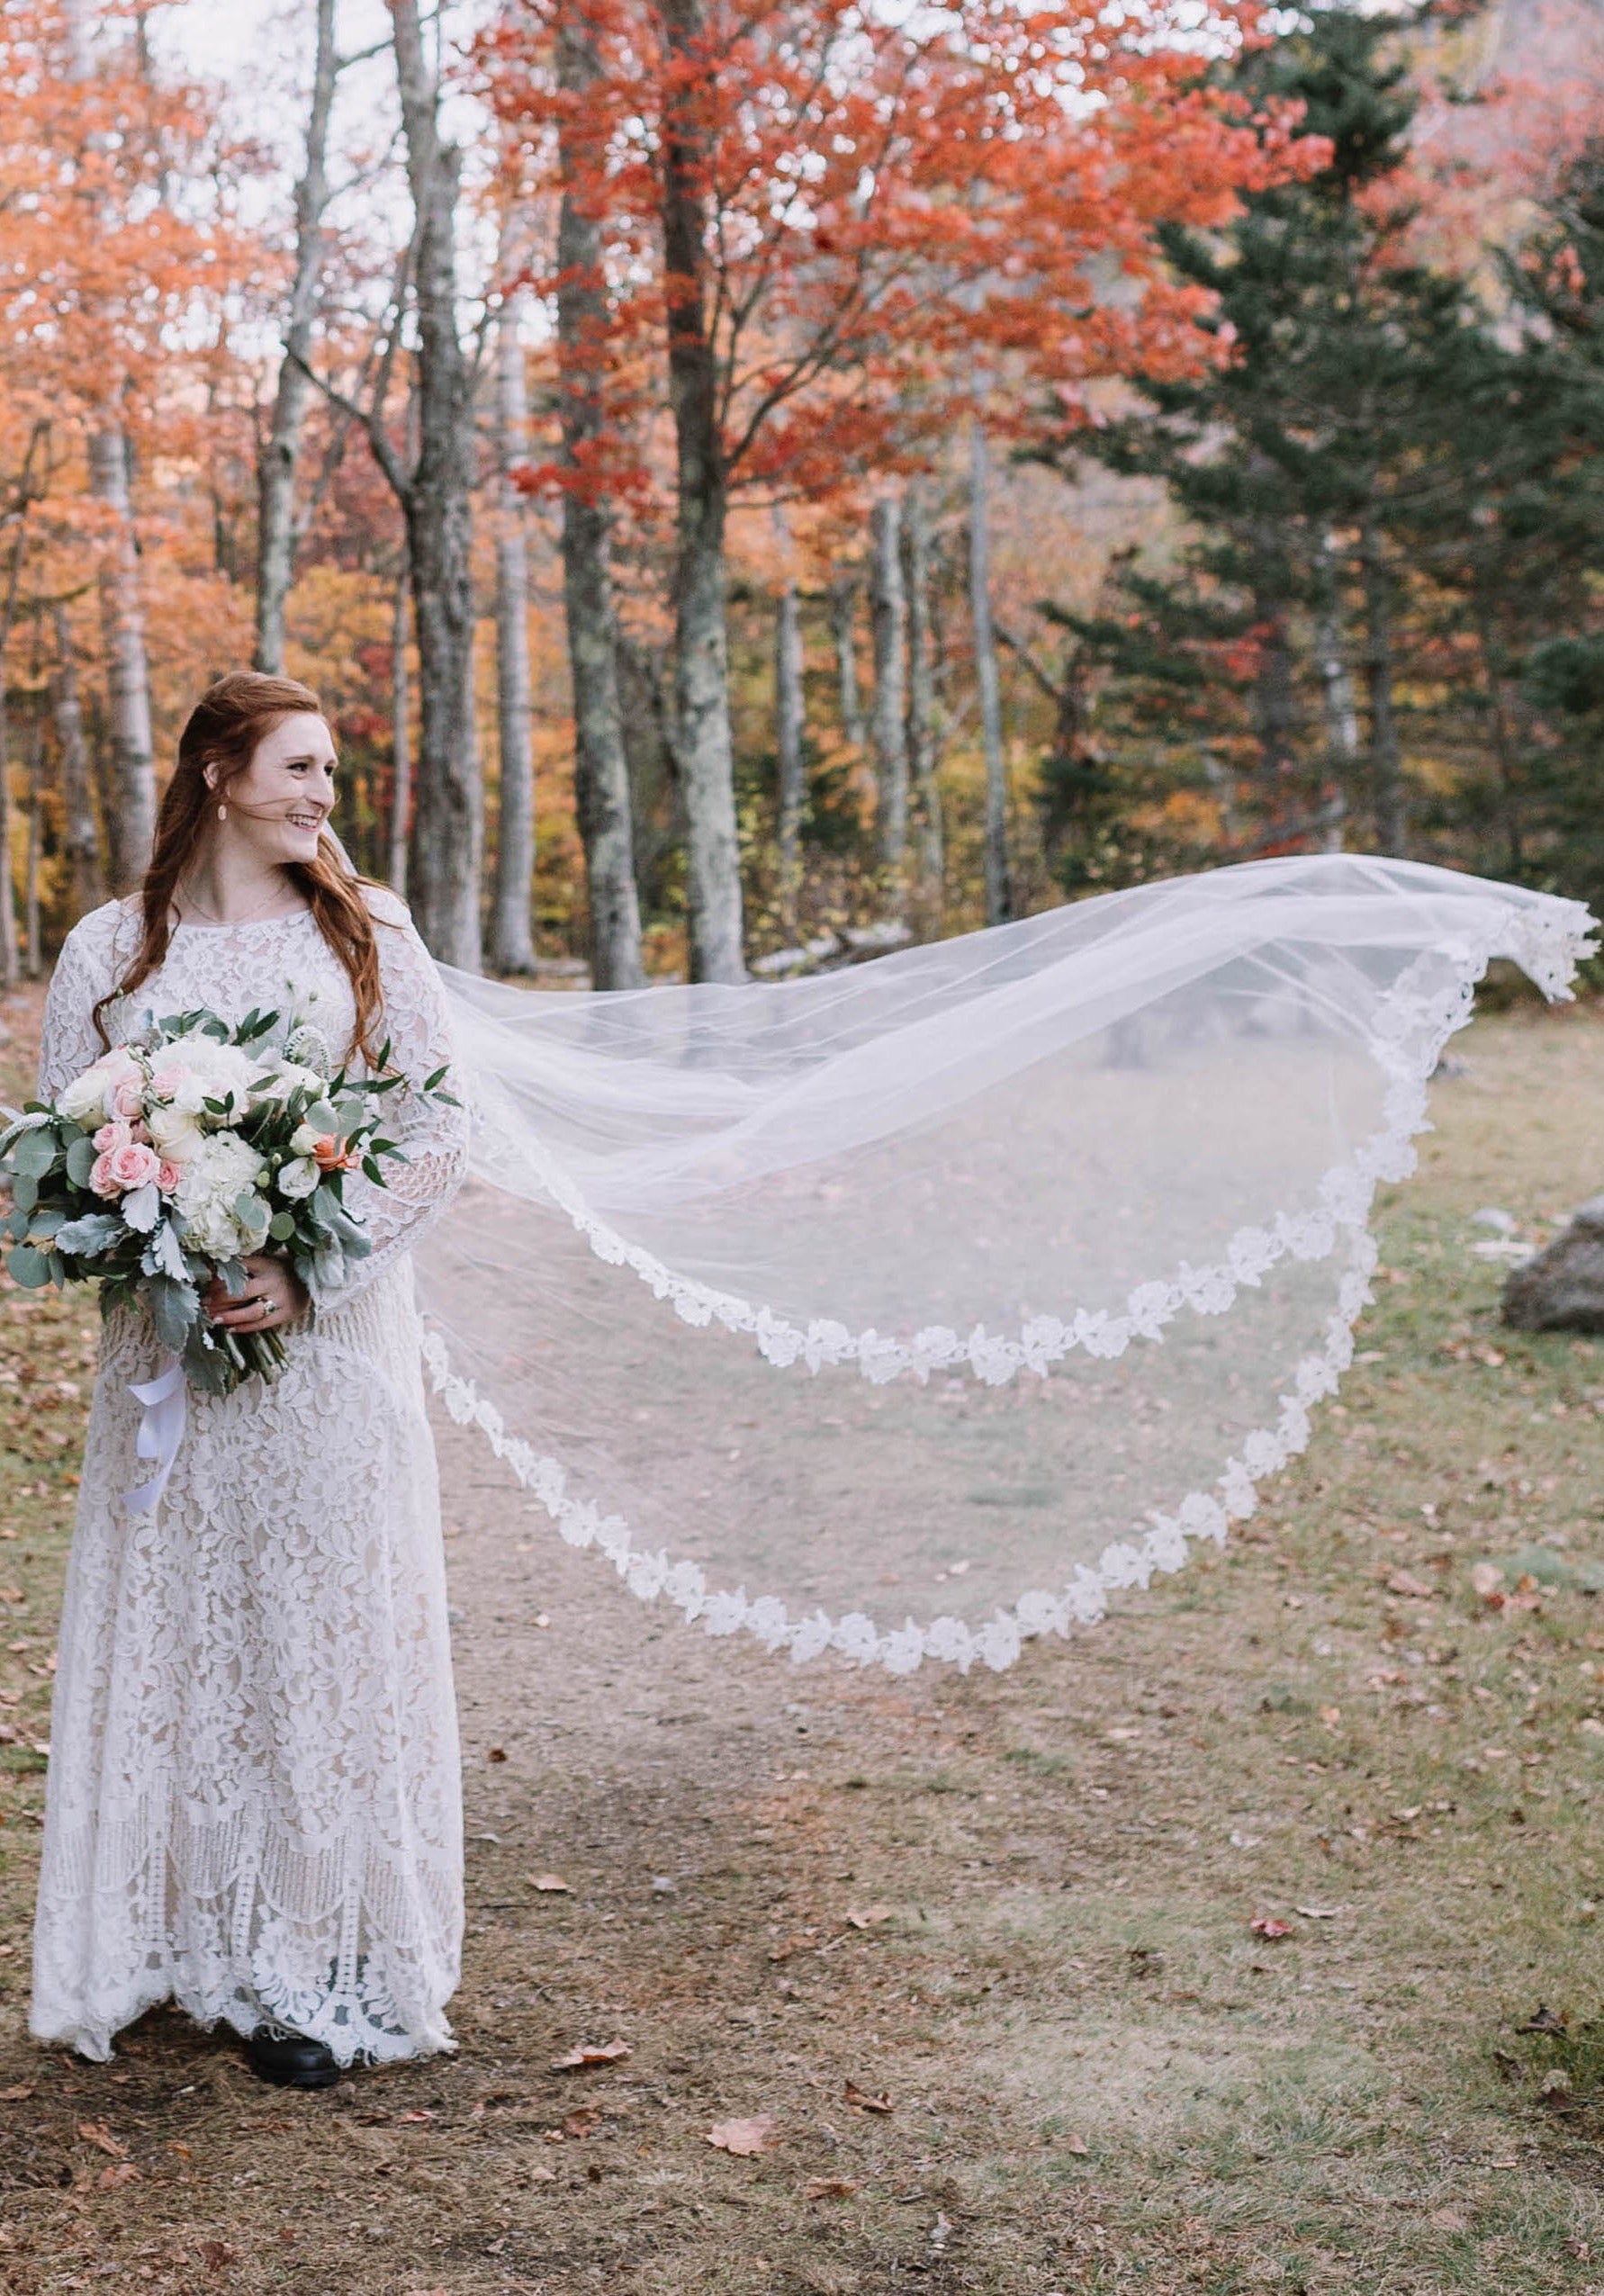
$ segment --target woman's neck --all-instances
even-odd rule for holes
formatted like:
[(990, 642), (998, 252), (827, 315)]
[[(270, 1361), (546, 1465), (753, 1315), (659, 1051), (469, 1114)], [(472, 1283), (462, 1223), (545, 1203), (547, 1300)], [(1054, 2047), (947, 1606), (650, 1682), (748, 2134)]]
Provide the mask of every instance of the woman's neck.
[(228, 842), (214, 840), (185, 870), (175, 891), (174, 905), (180, 921), (225, 924), (242, 923), (294, 913), (308, 906), (285, 867), (263, 863)]

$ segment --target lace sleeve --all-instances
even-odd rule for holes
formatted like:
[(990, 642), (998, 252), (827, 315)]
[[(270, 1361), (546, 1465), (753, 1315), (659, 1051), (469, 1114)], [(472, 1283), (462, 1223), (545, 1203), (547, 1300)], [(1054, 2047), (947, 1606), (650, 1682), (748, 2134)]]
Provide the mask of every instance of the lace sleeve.
[(112, 988), (117, 977), (115, 939), (122, 913), (120, 904), (110, 903), (82, 919), (67, 937), (52, 973), (43, 1020), (37, 1090), (39, 1099), (52, 1102), (66, 1085), (87, 1067), (105, 1050), (94, 1024), (94, 1006)]
[[(348, 1176), (344, 1201), (373, 1240), (372, 1255), (348, 1263), (347, 1279), (336, 1288), (313, 1288), (314, 1305), (329, 1311), (345, 1303), (414, 1245), (454, 1197), (465, 1174), (468, 1135), (467, 1112), (402, 1088), (384, 1099), (384, 1130), (403, 1150), (407, 1160), (385, 1159), (385, 1186), (376, 1188), (359, 1174)], [(440, 979), (403, 904), (388, 893), (370, 895), (376, 919), (384, 1014), (377, 1034), (390, 1039), (392, 1067), (416, 1085), (455, 1060), (449, 1020)]]

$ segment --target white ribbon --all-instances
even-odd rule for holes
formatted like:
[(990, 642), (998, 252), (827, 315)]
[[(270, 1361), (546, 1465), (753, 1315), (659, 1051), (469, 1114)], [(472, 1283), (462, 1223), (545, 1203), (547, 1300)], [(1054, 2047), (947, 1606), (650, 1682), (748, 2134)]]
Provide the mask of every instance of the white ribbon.
[(167, 1486), (186, 1426), (186, 1382), (181, 1358), (168, 1354), (158, 1376), (149, 1382), (130, 1382), (130, 1392), (143, 1408), (135, 1446), (140, 1459), (156, 1462), (156, 1472), (149, 1479), (124, 1493), (124, 1504), (131, 1512), (145, 1512), (155, 1508)]

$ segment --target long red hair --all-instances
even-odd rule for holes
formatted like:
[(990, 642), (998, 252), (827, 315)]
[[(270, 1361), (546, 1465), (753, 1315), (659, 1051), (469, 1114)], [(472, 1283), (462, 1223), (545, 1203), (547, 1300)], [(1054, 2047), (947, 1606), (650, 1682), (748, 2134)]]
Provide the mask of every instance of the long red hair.
[[(259, 742), (288, 716), (323, 713), (316, 693), (295, 680), (251, 671), (236, 671), (217, 680), (196, 702), (180, 737), (176, 765), (161, 800), (151, 859), (140, 887), (142, 941), (121, 980), (95, 1007), (95, 1022), (103, 1042), (107, 1042), (104, 1008), (136, 989), (161, 966), (169, 944), (175, 894), (201, 846), (209, 806), (222, 801), (230, 784), (248, 769)], [(332, 837), (325, 836), (312, 862), (285, 864), (285, 873), (302, 890), (327, 941), (349, 977), (356, 1008), (355, 1049), (374, 1058), (374, 1032), (382, 1016), (382, 990), (374, 922), (362, 889), (369, 881), (352, 875)]]

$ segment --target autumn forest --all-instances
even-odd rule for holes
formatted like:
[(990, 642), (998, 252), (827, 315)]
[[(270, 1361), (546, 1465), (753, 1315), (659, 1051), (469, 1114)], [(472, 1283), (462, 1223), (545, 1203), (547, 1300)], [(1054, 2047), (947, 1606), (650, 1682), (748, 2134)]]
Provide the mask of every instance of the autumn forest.
[(203, 0), (0, 0), (0, 977), (39, 974), (77, 915), (139, 878), (178, 725), (208, 679), (248, 662), (305, 680), (324, 699), (344, 760), (338, 830), (357, 867), (403, 889), (435, 954), (464, 968), (613, 987), (827, 967), (1158, 875), (1296, 851), (1376, 850), (1604, 897), (1604, 19), (1584, 0), (1272, 12), (1249, 0), (958, 0), (926, 9), (803, 0), (511, 0), (424, 11), (415, 0), (306, 0), (264, 21), (263, 51), (224, 71), (185, 32)]

